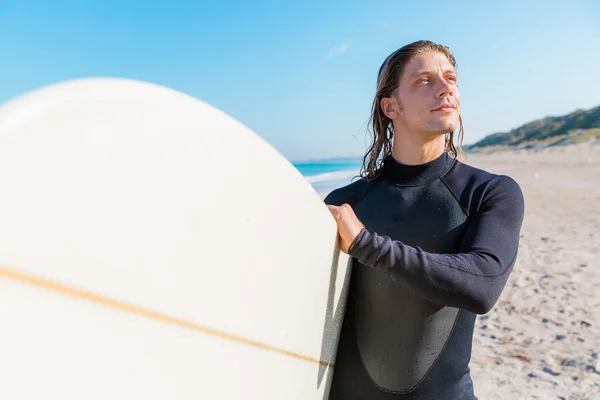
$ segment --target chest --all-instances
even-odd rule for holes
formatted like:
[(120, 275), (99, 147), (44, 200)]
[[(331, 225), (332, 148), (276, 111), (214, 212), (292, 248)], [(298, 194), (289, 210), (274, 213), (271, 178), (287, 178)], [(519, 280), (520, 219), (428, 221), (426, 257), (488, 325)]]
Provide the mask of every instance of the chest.
[(366, 228), (380, 235), (388, 236), (395, 240), (399, 240), (408, 245), (422, 247), (425, 251), (436, 252), (452, 252), (458, 247), (466, 225), (466, 214), (456, 198), (440, 180), (423, 186), (411, 187), (396, 186), (392, 184), (380, 183), (355, 207), (355, 212)]

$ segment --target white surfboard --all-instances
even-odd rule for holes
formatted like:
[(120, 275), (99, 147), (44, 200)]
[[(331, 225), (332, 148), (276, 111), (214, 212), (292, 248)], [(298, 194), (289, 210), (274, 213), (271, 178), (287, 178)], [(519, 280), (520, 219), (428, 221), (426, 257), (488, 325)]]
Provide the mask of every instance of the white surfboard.
[(0, 399), (259, 399), (263, 400), (326, 399), (333, 370), (350, 269), (349, 258), (337, 248), (336, 224), (318, 194), (284, 157), (252, 131), (218, 110), (190, 96), (149, 83), (119, 79), (86, 79), (60, 83), (28, 93), (0, 107), (0, 385)]

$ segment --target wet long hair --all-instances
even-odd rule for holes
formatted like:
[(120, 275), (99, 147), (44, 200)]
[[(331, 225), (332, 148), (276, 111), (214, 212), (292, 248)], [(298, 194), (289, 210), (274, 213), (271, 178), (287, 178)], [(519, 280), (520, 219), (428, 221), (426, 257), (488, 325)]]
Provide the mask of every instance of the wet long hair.
[[(360, 174), (362, 178), (368, 181), (374, 180), (377, 176), (385, 158), (392, 153), (392, 148), (394, 132), (391, 120), (386, 116), (381, 108), (381, 100), (385, 97), (391, 97), (398, 86), (400, 78), (406, 65), (413, 57), (428, 51), (436, 51), (444, 54), (456, 69), (456, 60), (448, 47), (425, 40), (420, 40), (404, 46), (392, 53), (385, 59), (378, 72), (377, 87), (368, 126), (372, 132), (372, 141), (363, 159)], [(459, 114), (459, 122), (458, 145), (454, 145), (454, 132), (447, 133), (445, 140), (445, 151), (455, 158), (463, 154), (461, 146), (464, 134), (462, 119)]]

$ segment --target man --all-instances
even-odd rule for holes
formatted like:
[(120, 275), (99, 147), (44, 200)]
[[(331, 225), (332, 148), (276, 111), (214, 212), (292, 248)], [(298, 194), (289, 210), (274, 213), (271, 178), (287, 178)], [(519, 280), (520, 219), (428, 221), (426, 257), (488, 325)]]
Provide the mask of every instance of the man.
[(341, 334), (330, 396), (330, 400), (434, 399), (438, 400), (475, 399), (469, 366), (474, 325), (477, 314), (487, 313), (496, 303), (514, 266), (524, 211), (524, 200), (520, 188), (512, 178), (483, 171), (458, 161), (453, 135), (459, 123), (462, 138), (462, 125), (455, 59), (447, 47), (427, 41), (417, 41), (391, 53), (380, 68), (372, 116), (374, 140), (366, 156), (362, 179), (331, 192), (324, 200), (337, 221), (341, 247), (354, 261), (348, 305)]

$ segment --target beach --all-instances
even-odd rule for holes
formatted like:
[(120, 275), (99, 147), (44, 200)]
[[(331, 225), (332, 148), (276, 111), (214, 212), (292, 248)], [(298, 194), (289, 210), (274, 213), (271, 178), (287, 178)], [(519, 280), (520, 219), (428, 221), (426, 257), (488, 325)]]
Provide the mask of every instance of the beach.
[(494, 309), (486, 315), (478, 317), (474, 338), (471, 368), (477, 394), (481, 400), (510, 399), (600, 399), (600, 270), (600, 145), (584, 144), (534, 151), (509, 152), (486, 155), (473, 155), (467, 160), (469, 164), (494, 172), (511, 176), (519, 183), (524, 193), (526, 209), (517, 263), (504, 291)]
[[(525, 196), (525, 215), (516, 265), (498, 302), (488, 314), (478, 316), (474, 333), (471, 372), (477, 397), (481, 400), (520, 399), (600, 399), (600, 150), (600, 146), (598, 142), (535, 150), (523, 150), (489, 154), (470, 154), (464, 162), (494, 173), (509, 175), (518, 182)], [(319, 190), (323, 198), (330, 190)]]

